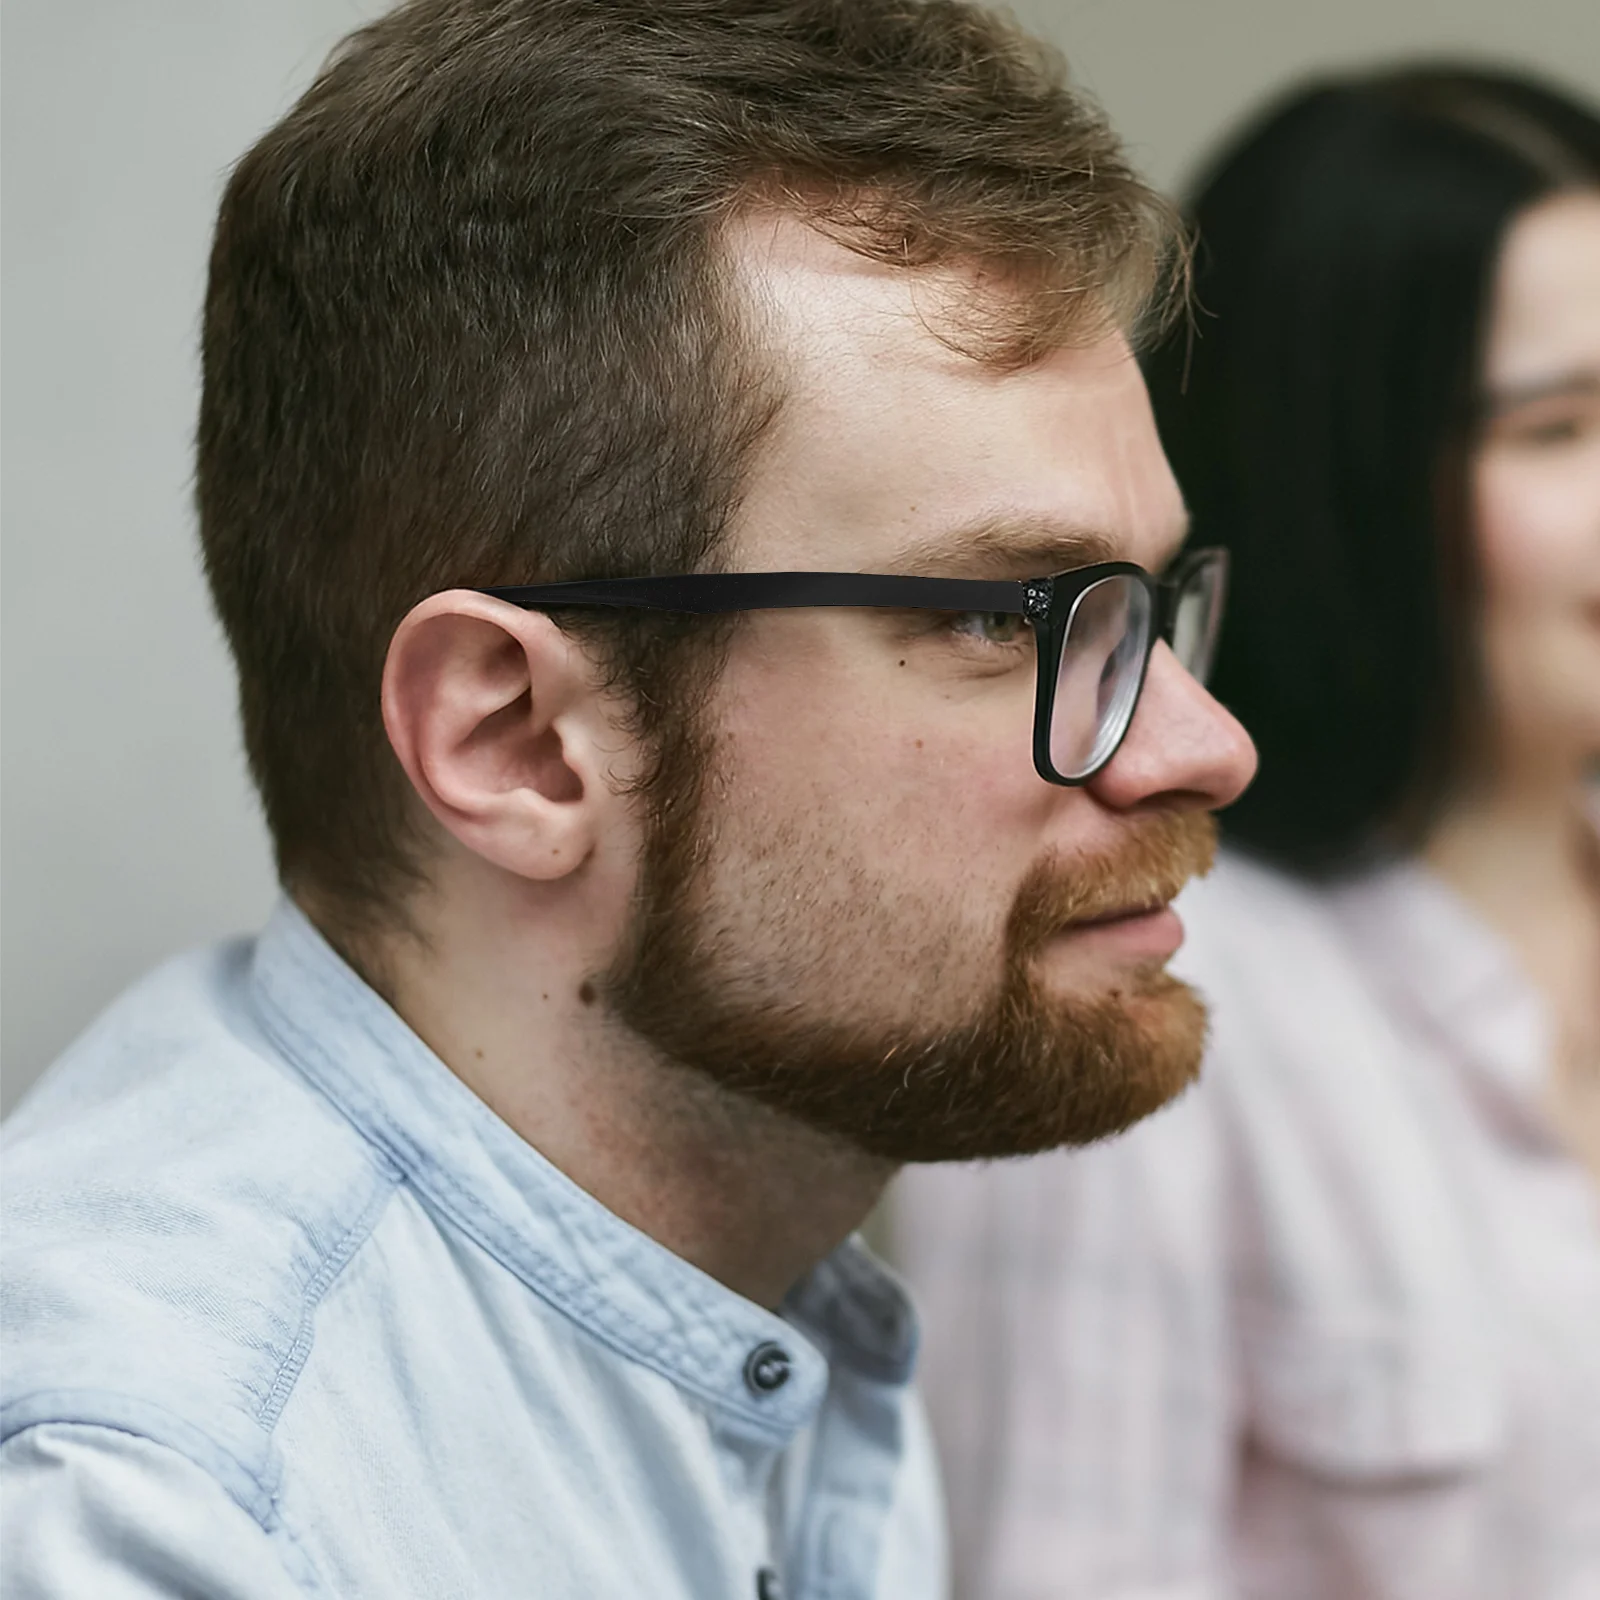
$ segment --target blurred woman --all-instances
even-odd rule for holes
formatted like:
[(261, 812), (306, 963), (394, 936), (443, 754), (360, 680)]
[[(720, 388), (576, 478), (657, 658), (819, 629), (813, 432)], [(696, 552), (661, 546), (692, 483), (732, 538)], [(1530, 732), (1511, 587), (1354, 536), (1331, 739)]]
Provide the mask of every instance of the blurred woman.
[(1214, 1023), (1203, 1083), (1151, 1123), (1096, 1149), (978, 1170), (909, 1172), (898, 1194), (895, 1236), (926, 1315), (925, 1384), (945, 1459), (959, 1574), (971, 1599), (1247, 1596), (1275, 1600), (1593, 1600), (1600, 1595), (1600, 862), (1593, 787), (1600, 750), (1600, 120), (1552, 90), (1483, 71), (1420, 70), (1322, 85), (1277, 107), (1225, 153), (1198, 190), (1197, 318), (1150, 361), (1151, 395), (1201, 544), (1232, 548), (1233, 589), (1214, 686), (1257, 739), (1261, 776), (1224, 819), (1220, 866), (1182, 902), (1190, 939), (1177, 965), (1209, 999)]

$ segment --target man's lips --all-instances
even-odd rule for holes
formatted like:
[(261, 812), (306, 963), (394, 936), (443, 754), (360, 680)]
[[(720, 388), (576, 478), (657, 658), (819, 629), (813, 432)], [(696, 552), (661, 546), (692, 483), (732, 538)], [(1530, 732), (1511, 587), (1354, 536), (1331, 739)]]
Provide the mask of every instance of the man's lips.
[(1158, 902), (1120, 908), (1093, 917), (1076, 920), (1067, 926), (1069, 931), (1073, 929), (1098, 927), (1106, 924), (1153, 915), (1166, 908), (1166, 902)]
[(1142, 959), (1167, 959), (1178, 951), (1184, 936), (1183, 923), (1169, 903), (1121, 909), (1092, 918), (1075, 921), (1063, 927), (1058, 937), (1065, 941), (1102, 951)]

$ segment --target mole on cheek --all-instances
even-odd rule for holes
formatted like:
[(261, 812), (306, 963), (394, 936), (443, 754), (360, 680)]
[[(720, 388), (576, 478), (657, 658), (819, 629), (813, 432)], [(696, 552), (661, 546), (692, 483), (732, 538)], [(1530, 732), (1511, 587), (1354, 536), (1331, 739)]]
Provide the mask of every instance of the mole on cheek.
[(580, 1001), (586, 1006), (593, 1005), (597, 997), (595, 987), (592, 981), (586, 979), (580, 986), (578, 993)]

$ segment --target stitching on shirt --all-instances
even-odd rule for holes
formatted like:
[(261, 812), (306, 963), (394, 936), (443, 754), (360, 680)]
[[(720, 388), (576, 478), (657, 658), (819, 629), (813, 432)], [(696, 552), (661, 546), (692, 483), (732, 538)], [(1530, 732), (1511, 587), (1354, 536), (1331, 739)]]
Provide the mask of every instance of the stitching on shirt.
[[(559, 1309), (620, 1355), (642, 1365), (695, 1394), (719, 1410), (730, 1411), (780, 1440), (789, 1438), (794, 1423), (735, 1403), (727, 1392), (713, 1385), (704, 1385), (683, 1369), (692, 1358), (681, 1338), (666, 1336), (641, 1324), (624, 1309), (604, 1297), (592, 1283), (577, 1277), (540, 1252), (542, 1283), (528, 1285), (544, 1299), (560, 1298)], [(458, 1225), (506, 1269), (525, 1282), (522, 1272), (493, 1242), (500, 1228), (492, 1213), (450, 1174), (430, 1165), (427, 1178), (450, 1194), (441, 1198), (455, 1212)], [(664, 1357), (668, 1350), (679, 1357), (678, 1365), (668, 1366)], [(613, 1329), (618, 1325), (634, 1337), (627, 1342)], [(663, 1352), (663, 1359), (651, 1359), (651, 1345)]]
[(302, 1291), (302, 1315), (296, 1339), (280, 1364), (271, 1387), (256, 1414), (256, 1423), (269, 1433), (275, 1425), (308, 1358), (314, 1339), (316, 1310), (332, 1284), (370, 1234), (399, 1182), (400, 1175), (386, 1160), (378, 1174), (378, 1186), (355, 1221), (331, 1249)]
[[(529, 1252), (538, 1255), (540, 1282), (529, 1282), (511, 1254), (496, 1244), (502, 1228), (492, 1211), (448, 1171), (411, 1150), (413, 1161), (406, 1183), (434, 1198), (464, 1232), (508, 1271), (617, 1354), (646, 1367), (719, 1409), (732, 1412), (778, 1440), (788, 1439), (794, 1423), (737, 1403), (723, 1389), (701, 1383), (684, 1369), (692, 1359), (682, 1339), (647, 1327), (606, 1297), (590, 1282), (573, 1275), (544, 1252)], [(361, 1108), (394, 1147), (405, 1148), (407, 1143), (381, 1106), (366, 1101)], [(677, 1365), (668, 1366), (664, 1357), (668, 1351), (680, 1357)], [(653, 1360), (652, 1346), (664, 1355)]]
[(327, 1596), (331, 1600), (338, 1599), (324, 1581), (320, 1572), (305, 1549), (284, 1522), (274, 1500), (269, 1524), (262, 1524), (263, 1530), (269, 1538), (281, 1545), (285, 1567), (296, 1584), (311, 1597)]
[(831, 1360), (872, 1380), (892, 1384), (907, 1384), (914, 1369), (920, 1334), (914, 1309), (901, 1285), (867, 1254), (865, 1248), (851, 1239), (816, 1268), (813, 1278), (795, 1304), (796, 1317), (826, 1345)]
[[(193, 1465), (254, 1521), (267, 1537), (283, 1546), (285, 1569), (298, 1586), (310, 1596), (327, 1596), (331, 1594), (313, 1560), (281, 1518), (275, 1492), (269, 1489), (259, 1473), (207, 1433), (153, 1402), (133, 1401), (112, 1392), (82, 1391), (43, 1391), (0, 1409), (0, 1414), (24, 1415), (26, 1420), (5, 1430), (6, 1442), (40, 1428), (61, 1427), (116, 1433), (170, 1452)], [(242, 1478), (256, 1488), (258, 1496), (241, 1495), (238, 1479)]]
[[(572, 1275), (544, 1253), (537, 1251), (543, 1282), (531, 1283), (509, 1253), (494, 1243), (501, 1230), (491, 1210), (449, 1172), (414, 1148), (379, 1102), (368, 1096), (352, 1097), (372, 1126), (364, 1127), (317, 1082), (310, 1086), (371, 1145), (373, 1127), (385, 1136), (387, 1148), (377, 1147), (386, 1164), (397, 1167), (408, 1185), (435, 1197), (469, 1236), (495, 1260), (536, 1293), (573, 1319), (608, 1347), (782, 1442), (792, 1434), (796, 1420), (782, 1404), (766, 1412), (739, 1403), (724, 1389), (702, 1383), (685, 1370), (691, 1357), (681, 1338), (667, 1338), (640, 1323), (623, 1308), (602, 1297), (592, 1284)], [(259, 984), (254, 989), (266, 1004), (257, 1008), (263, 1027), (289, 1052), (326, 1059), (321, 1043)], [(285, 952), (310, 982), (322, 989), (323, 976), (293, 946)], [(670, 1368), (649, 1354), (651, 1345), (664, 1352), (668, 1347), (680, 1356), (680, 1363)], [(632, 1340), (625, 1343), (621, 1330), (632, 1334)], [(408, 1162), (395, 1152), (406, 1152)]]
[(0, 1439), (8, 1441), (36, 1427), (73, 1426), (102, 1429), (142, 1439), (181, 1455), (216, 1482), (236, 1504), (265, 1529), (271, 1519), (278, 1478), (264, 1439), (261, 1460), (254, 1465), (217, 1440), (211, 1432), (158, 1403), (110, 1390), (84, 1389), (45, 1389), (23, 1395), (0, 1408)]

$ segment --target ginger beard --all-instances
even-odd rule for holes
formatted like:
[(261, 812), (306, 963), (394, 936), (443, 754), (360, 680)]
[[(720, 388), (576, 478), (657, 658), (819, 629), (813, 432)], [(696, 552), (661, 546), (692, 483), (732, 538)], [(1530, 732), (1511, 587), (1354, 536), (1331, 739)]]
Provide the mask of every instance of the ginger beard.
[[(816, 975), (807, 986), (794, 953), (837, 946), (859, 929), (889, 949), (901, 929), (882, 893), (853, 893), (850, 912), (814, 892), (816, 851), (798, 837), (765, 852), (757, 932), (747, 904), (712, 886), (711, 861), (727, 842), (692, 748), (682, 748), (656, 787), (634, 920), (600, 992), (613, 1015), (671, 1063), (704, 1075), (720, 1086), (898, 1164), (1011, 1156), (1088, 1143), (1121, 1131), (1172, 1099), (1197, 1077), (1205, 1039), (1206, 1011), (1192, 989), (1154, 963), (1128, 969), (1126, 979), (1085, 994), (1046, 986), (1038, 970), (1041, 950), (1072, 924), (1172, 898), (1190, 877), (1208, 871), (1215, 849), (1215, 824), (1204, 812), (1171, 813), (1131, 819), (1115, 852), (1094, 859), (1041, 861), (1021, 883), (1006, 921), (1000, 975), (975, 992), (960, 1019), (929, 1024), (907, 992), (878, 992), (873, 1016)], [(892, 970), (908, 971), (902, 951)]]

